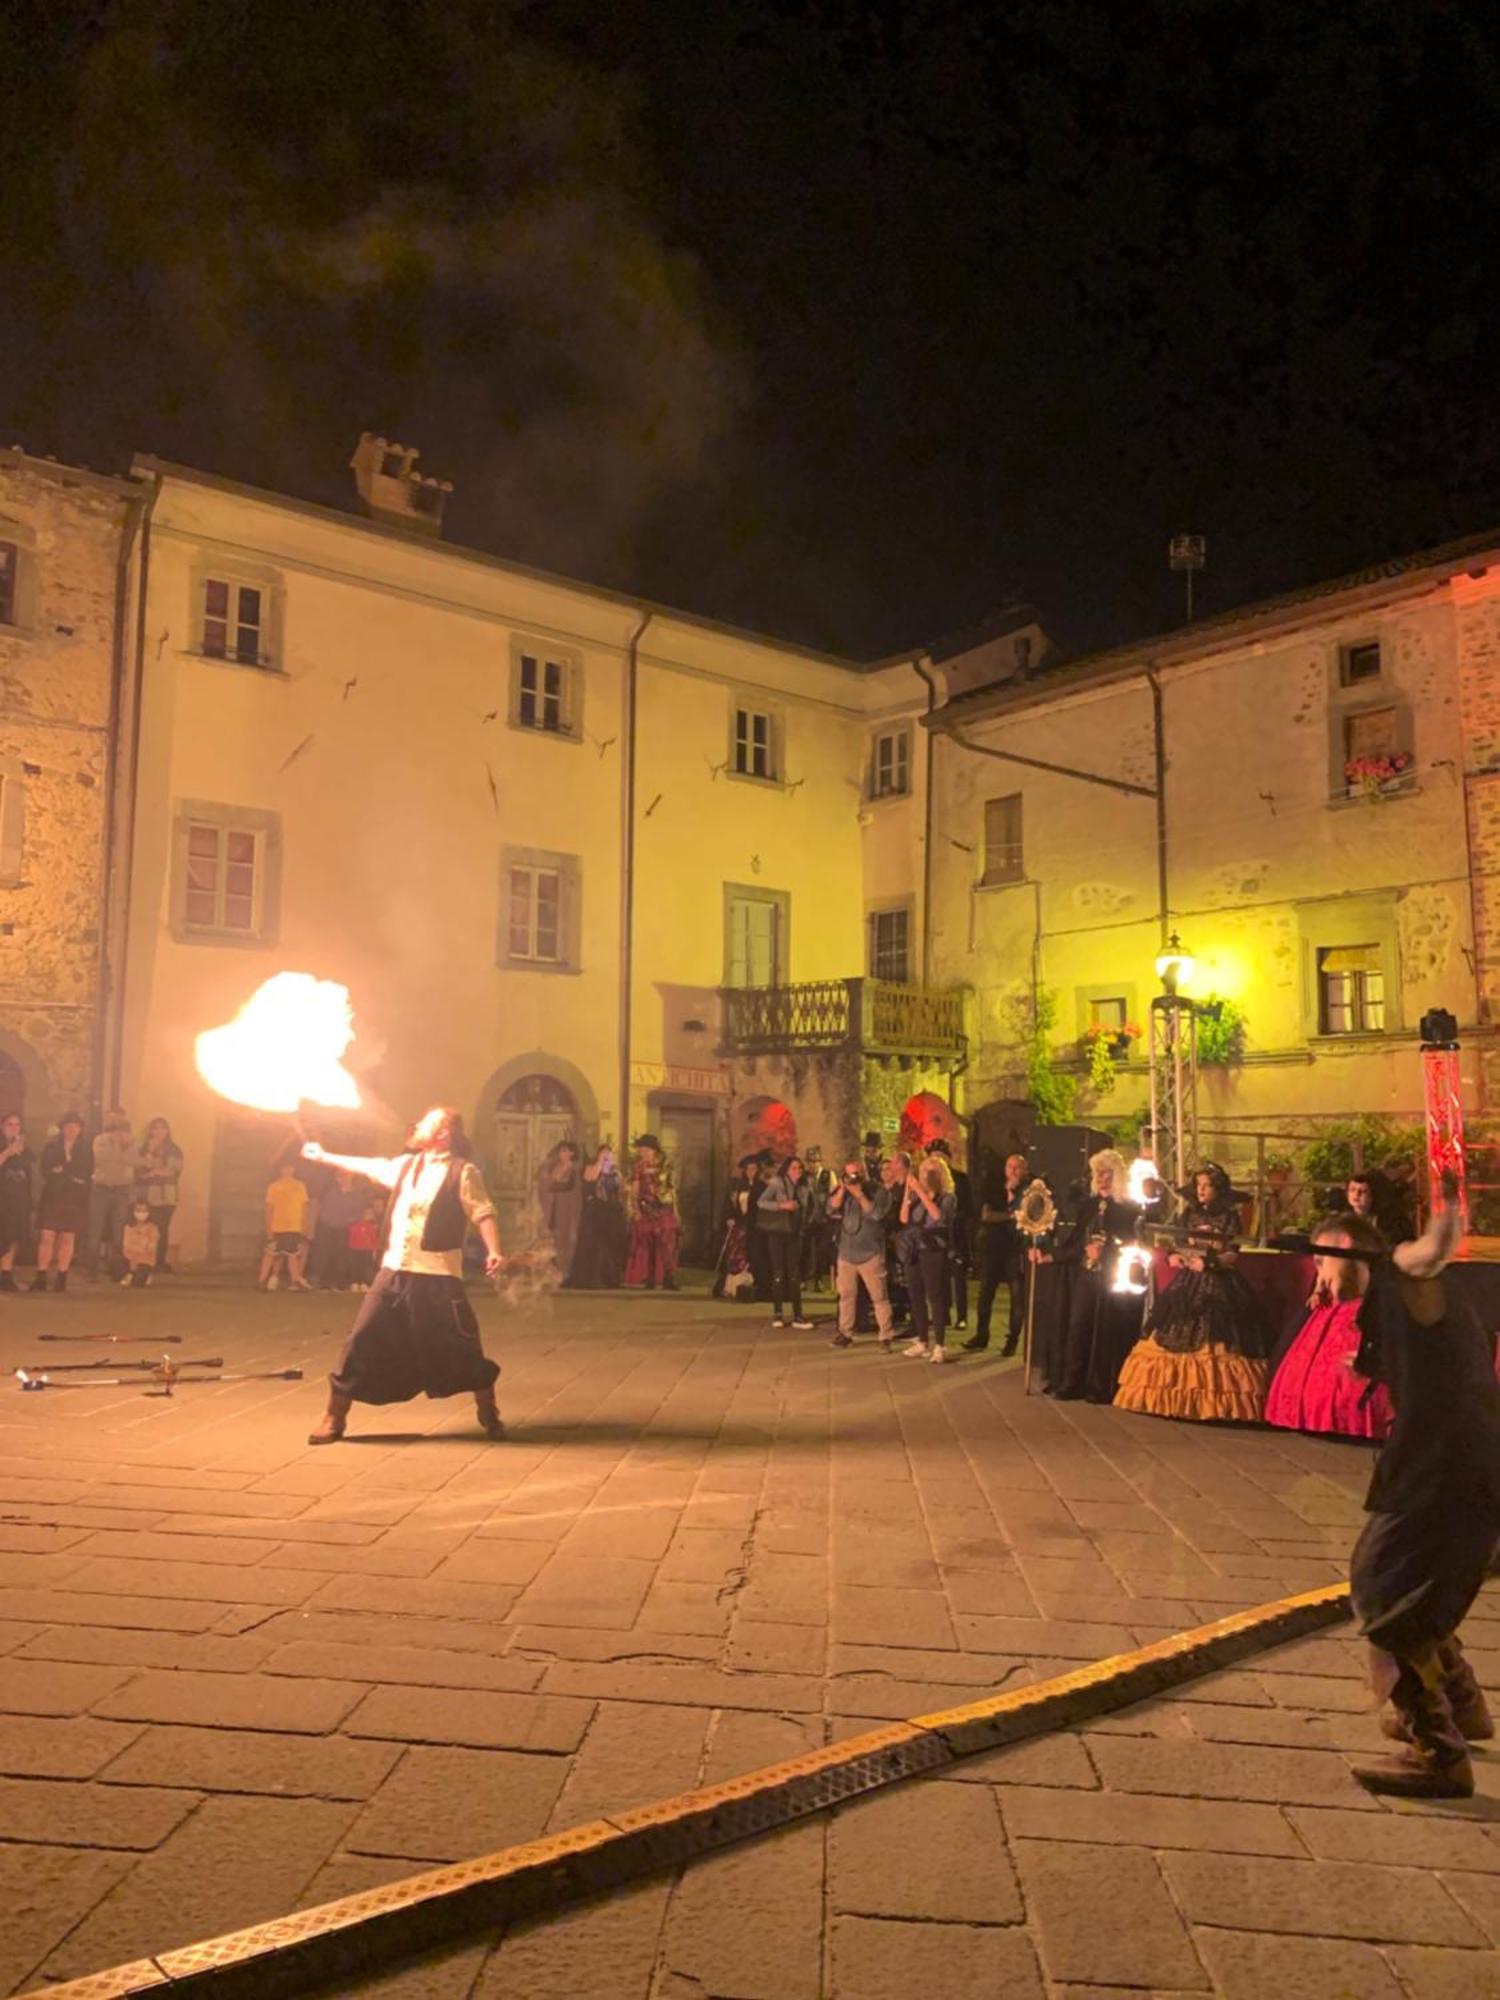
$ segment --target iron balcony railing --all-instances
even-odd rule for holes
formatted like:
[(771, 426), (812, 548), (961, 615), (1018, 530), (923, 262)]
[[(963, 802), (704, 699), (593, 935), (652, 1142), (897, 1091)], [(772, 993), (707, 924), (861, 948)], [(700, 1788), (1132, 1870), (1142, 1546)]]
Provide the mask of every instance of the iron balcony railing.
[(732, 1054), (777, 1053), (801, 1049), (857, 1049), (865, 1052), (960, 1057), (964, 1050), (963, 993), (867, 979), (853, 978), (768, 987), (724, 989), (725, 1049)]

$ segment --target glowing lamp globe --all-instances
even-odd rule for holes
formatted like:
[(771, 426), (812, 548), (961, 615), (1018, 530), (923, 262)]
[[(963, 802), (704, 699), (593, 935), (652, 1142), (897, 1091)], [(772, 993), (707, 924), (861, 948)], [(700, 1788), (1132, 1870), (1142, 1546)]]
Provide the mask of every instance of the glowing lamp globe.
[(1191, 953), (1182, 946), (1179, 936), (1175, 929), (1170, 934), (1166, 945), (1155, 960), (1155, 970), (1169, 996), (1177, 993), (1180, 983), (1191, 980), (1196, 968), (1196, 963)]

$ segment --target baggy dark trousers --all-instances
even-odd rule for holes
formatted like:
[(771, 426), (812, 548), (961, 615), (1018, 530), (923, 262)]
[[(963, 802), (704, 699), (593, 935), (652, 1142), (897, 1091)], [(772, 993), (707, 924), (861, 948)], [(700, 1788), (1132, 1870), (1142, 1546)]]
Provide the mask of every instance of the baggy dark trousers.
[(482, 1394), (492, 1389), (501, 1369), (483, 1353), (477, 1319), (460, 1279), (381, 1268), (363, 1302), (329, 1381), (333, 1393), (378, 1406), (410, 1400), (419, 1394), (438, 1399), (462, 1393)]
[(1500, 1518), (1486, 1496), (1456, 1494), (1405, 1510), (1371, 1513), (1351, 1555), (1351, 1600), (1363, 1634), (1369, 1642), (1372, 1686), (1378, 1698), (1391, 1701), (1415, 1743), (1443, 1763), (1466, 1755), (1464, 1737), (1453, 1723), (1453, 1703), (1468, 1691), (1473, 1681), (1456, 1634), (1488, 1575), (1500, 1530)]

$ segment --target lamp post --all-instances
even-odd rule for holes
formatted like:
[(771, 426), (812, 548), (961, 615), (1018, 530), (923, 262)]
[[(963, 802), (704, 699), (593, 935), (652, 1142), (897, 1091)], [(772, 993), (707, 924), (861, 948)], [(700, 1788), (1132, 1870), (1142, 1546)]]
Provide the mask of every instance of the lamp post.
[(1195, 963), (1174, 929), (1154, 964), (1164, 990), (1150, 1004), (1149, 1074), (1152, 1153), (1160, 1177), (1174, 1188), (1181, 1186), (1197, 1161), (1197, 1007), (1192, 999), (1180, 991), (1181, 983), (1191, 978)]

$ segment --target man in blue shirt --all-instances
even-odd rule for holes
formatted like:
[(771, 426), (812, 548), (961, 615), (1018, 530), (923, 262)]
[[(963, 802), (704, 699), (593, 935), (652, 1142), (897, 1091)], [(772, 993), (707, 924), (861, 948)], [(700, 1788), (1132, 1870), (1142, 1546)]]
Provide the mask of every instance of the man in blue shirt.
[(838, 1329), (831, 1344), (839, 1348), (853, 1344), (856, 1306), (862, 1284), (873, 1305), (881, 1347), (891, 1348), (893, 1319), (888, 1296), (886, 1272), (886, 1219), (893, 1203), (890, 1188), (866, 1182), (860, 1160), (847, 1161), (841, 1180), (828, 1200), (828, 1214), (837, 1222), (837, 1265)]

